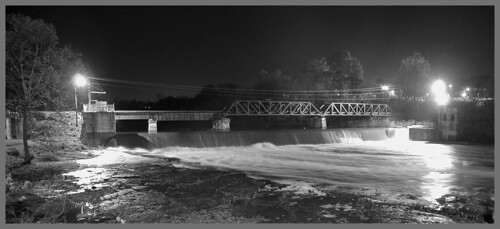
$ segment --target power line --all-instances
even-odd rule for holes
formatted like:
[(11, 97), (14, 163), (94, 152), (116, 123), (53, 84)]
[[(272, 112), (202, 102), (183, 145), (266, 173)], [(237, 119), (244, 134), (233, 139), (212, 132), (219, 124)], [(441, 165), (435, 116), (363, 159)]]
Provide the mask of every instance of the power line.
[[(133, 81), (112, 79), (99, 78), (95, 77), (88, 77), (91, 79), (102, 81), (114, 82), (118, 83), (127, 84), (139, 85), (151, 87), (157, 87), (173, 89), (180, 90), (194, 90), (198, 91), (200, 90), (209, 91), (207, 90), (224, 91), (246, 92), (253, 93), (263, 92), (272, 93), (289, 93), (287, 94), (295, 93), (293, 94), (300, 93), (332, 93), (355, 92), (368, 92), (381, 91), (380, 87), (361, 88), (355, 89), (351, 89), (319, 90), (270, 90), (248, 89), (225, 88), (215, 87), (203, 87), (197, 86), (179, 85), (173, 84), (153, 83)], [(398, 89), (394, 85), (390, 85), (388, 89)]]

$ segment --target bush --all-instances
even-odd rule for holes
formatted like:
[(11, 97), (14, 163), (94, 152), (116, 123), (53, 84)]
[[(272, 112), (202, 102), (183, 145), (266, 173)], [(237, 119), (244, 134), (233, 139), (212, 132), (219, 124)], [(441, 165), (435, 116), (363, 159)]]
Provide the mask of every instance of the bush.
[(57, 156), (51, 153), (44, 153), (37, 155), (37, 159), (42, 162), (57, 161), (59, 160)]

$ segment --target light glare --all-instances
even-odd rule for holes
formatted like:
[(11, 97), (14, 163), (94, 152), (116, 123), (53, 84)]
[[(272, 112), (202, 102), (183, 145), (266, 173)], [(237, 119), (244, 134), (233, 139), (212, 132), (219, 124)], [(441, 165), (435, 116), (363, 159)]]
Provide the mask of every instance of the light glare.
[(448, 103), (450, 99), (450, 98), (448, 94), (440, 94), (442, 95), (437, 95), (435, 100), (438, 105), (443, 106), (447, 104), (448, 104)]
[(77, 74), (76, 74), (74, 79), (75, 85), (75, 86), (80, 87), (82, 87), (86, 85), (87, 84), (87, 80), (84, 76), (79, 73)]
[(431, 89), (432, 91), (436, 96), (445, 94), (446, 90), (446, 86), (444, 82), (441, 80), (436, 80), (433, 84)]
[(385, 85), (381, 86), (382, 91), (383, 90), (387, 90), (385, 91), (389, 90), (389, 86)]

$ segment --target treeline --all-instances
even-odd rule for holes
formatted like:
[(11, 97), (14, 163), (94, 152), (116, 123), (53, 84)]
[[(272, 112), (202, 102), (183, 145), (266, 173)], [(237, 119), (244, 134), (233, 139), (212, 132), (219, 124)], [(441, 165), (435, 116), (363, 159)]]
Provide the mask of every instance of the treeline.
[[(249, 86), (245, 86), (234, 84), (228, 84), (210, 85), (204, 86), (198, 94), (193, 97), (185, 97), (187, 96), (175, 97), (172, 96), (166, 97), (159, 95), (155, 101), (128, 100), (114, 99), (111, 102), (115, 104), (115, 109), (140, 109), (163, 110), (219, 110), (229, 105), (236, 100), (250, 99), (267, 100), (302, 100), (316, 102), (322, 102), (326, 100), (337, 100), (351, 98), (355, 98), (350, 91), (361, 87), (364, 83), (362, 66), (359, 60), (348, 51), (335, 51), (328, 57), (316, 57), (307, 61), (302, 71), (293, 76), (286, 74), (279, 69), (269, 71), (265, 70), (261, 70), (256, 73), (256, 84)], [(328, 89), (330, 92), (323, 92)]]

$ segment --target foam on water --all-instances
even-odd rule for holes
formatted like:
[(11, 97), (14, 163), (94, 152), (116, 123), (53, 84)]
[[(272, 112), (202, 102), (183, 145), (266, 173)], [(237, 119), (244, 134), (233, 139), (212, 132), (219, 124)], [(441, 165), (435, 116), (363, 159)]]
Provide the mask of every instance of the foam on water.
[[(376, 130), (357, 131), (351, 130), (310, 132), (311, 136), (283, 132), (267, 133), (237, 132), (232, 135), (228, 133), (220, 134), (191, 133), (177, 136), (173, 134), (147, 136), (158, 148), (149, 149), (124, 147), (108, 147), (102, 156), (91, 160), (95, 163), (117, 162), (126, 163), (148, 162), (173, 157), (179, 158), (185, 166), (199, 165), (222, 169), (237, 170), (244, 172), (255, 178), (264, 178), (283, 183), (296, 184), (301, 187), (318, 186), (369, 193), (376, 192), (387, 199), (409, 194), (419, 196), (433, 202), (443, 195), (450, 192), (477, 193), (477, 187), (481, 187), (482, 193), (493, 196), (493, 147), (447, 145), (408, 141), (407, 130), (402, 129), (391, 132)], [(217, 145), (217, 147), (186, 147), (181, 136), (198, 136), (202, 144)], [(309, 144), (277, 144), (275, 143), (309, 142)], [(175, 141), (167, 143), (157, 142), (158, 139)], [(273, 138), (256, 142), (266, 136)], [(88, 159), (86, 163), (93, 163)], [(382, 132), (385, 136), (380, 136)]]

